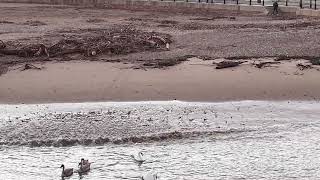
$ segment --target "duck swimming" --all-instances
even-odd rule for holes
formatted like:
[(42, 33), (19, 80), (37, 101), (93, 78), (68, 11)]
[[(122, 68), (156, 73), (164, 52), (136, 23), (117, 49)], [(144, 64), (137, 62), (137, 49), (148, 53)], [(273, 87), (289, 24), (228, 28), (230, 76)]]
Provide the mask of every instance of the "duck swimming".
[(73, 175), (73, 168), (69, 168), (65, 169), (65, 166), (62, 164), (60, 168), (62, 168), (62, 172), (61, 176), (62, 178), (67, 177), (69, 177)]

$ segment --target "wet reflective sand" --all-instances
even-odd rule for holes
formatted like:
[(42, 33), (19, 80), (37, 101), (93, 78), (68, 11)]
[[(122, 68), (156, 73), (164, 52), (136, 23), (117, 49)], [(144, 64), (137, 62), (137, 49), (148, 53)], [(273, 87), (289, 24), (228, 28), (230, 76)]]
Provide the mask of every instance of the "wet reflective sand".
[[(1, 141), (5, 145), (1, 145), (0, 179), (58, 179), (61, 172), (59, 168), (62, 163), (69, 167), (77, 168), (77, 164), (82, 157), (87, 158), (94, 162), (90, 173), (80, 178), (87, 179), (139, 179), (139, 176), (152, 169), (159, 173), (160, 179), (253, 179), (320, 179), (320, 155), (320, 104), (316, 102), (277, 102), (243, 101), (241, 102), (206, 103), (164, 102), (114, 103), (49, 104), (39, 105), (1, 105)], [(139, 167), (129, 156), (143, 150), (147, 161)], [(95, 141), (99, 138), (108, 138), (110, 141), (97, 145)], [(61, 143), (62, 139), (77, 141), (73, 143)], [(80, 179), (76, 173), (71, 179)], [(7, 127), (11, 127), (11, 131), (6, 131)], [(51, 144), (44, 144), (50, 140)], [(91, 123), (100, 123), (95, 126)], [(55, 128), (59, 133), (54, 133)]]

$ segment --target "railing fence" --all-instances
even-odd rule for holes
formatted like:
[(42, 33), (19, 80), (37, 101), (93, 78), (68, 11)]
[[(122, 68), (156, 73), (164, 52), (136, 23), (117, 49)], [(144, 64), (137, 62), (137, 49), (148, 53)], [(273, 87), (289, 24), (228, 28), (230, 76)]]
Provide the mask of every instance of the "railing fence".
[[(240, 4), (255, 5), (268, 6), (272, 6), (274, 1), (276, 0), (161, 0), (159, 1), (164, 1), (183, 2), (204, 3), (209, 3), (228, 4)], [(293, 6), (303, 8), (317, 9), (317, 0), (277, 0), (279, 6)], [(152, 1), (156, 1), (158, 0), (154, 0)]]

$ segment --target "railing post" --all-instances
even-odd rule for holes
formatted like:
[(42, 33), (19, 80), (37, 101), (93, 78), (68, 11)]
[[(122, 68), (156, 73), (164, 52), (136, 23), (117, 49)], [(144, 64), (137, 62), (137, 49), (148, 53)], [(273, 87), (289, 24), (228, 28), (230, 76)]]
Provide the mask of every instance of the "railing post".
[(288, 6), (288, 0), (286, 0), (286, 6)]
[(310, 9), (312, 9), (312, 0), (310, 0)]
[(316, 1), (316, 0), (315, 1), (315, 5), (314, 9), (316, 10), (317, 9), (316, 4), (317, 6)]
[(202, 0), (198, 0), (198, 3), (202, 2), (200, 1)]
[(300, 0), (300, 7), (302, 10), (303, 5), (302, 7), (302, 0)]
[(262, 2), (264, 7), (265, 4), (265, 1), (264, 0)]
[(249, 5), (252, 5), (252, 0), (250, 0), (249, 3)]
[(239, 4), (239, 0), (236, 1), (237, 5)]
[(226, 4), (226, 0), (224, 0), (224, 4)]

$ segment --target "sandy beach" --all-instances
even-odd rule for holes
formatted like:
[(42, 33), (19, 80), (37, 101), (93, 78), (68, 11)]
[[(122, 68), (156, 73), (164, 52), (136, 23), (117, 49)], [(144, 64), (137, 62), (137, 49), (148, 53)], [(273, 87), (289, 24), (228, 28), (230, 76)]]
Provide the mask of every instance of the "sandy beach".
[(320, 85), (318, 82), (319, 71), (315, 69), (302, 71), (297, 69), (294, 62), (286, 62), (281, 65), (259, 69), (249, 64), (245, 64), (240, 67), (218, 70), (214, 66), (211, 61), (204, 61), (197, 59), (192, 59), (184, 63), (167, 69), (133, 69), (131, 64), (92, 62), (78, 62), (78, 61), (59, 63), (49, 63), (36, 65), (45, 69), (41, 70), (31, 70), (27, 71), (13, 70), (4, 75), (0, 76), (0, 103), (19, 103), (76, 102), (99, 101), (129, 101), (162, 100), (205, 101), (257, 100), (319, 100), (320, 94)]
[[(91, 9), (68, 6), (52, 6), (32, 4), (8, 4), (2, 3), (0, 10), (0, 38), (6, 46), (0, 53), (0, 103), (40, 103), (63, 102), (112, 101), (173, 100), (194, 101), (269, 100), (316, 100), (320, 99), (319, 66), (311, 64), (311, 60), (319, 61), (320, 57), (320, 33), (319, 28), (320, 20), (283, 14), (276, 17), (263, 14), (247, 14), (231, 12), (213, 12), (205, 14), (201, 13), (181, 12), (136, 11), (113, 9)], [(51, 52), (57, 52), (57, 44), (61, 49), (71, 45), (60, 45), (69, 42), (83, 43), (95, 37), (99, 38), (102, 34), (110, 38), (107, 43), (114, 42), (113, 48), (107, 47), (107, 53), (93, 50), (88, 51), (94, 44), (86, 45), (86, 49), (67, 54), (56, 53), (53, 58), (39, 49), (26, 51), (25, 48), (41, 44)], [(238, 66), (224, 69), (216, 69), (216, 63), (227, 60), (242, 63)], [(149, 39), (155, 36), (162, 41), (170, 42), (170, 48), (166, 50), (166, 45)], [(271, 62), (262, 67), (256, 68), (260, 62)], [(128, 33), (122, 30), (130, 26)], [(118, 37), (124, 37), (125, 41), (120, 41)], [(32, 69), (24, 69), (27, 65)]]

